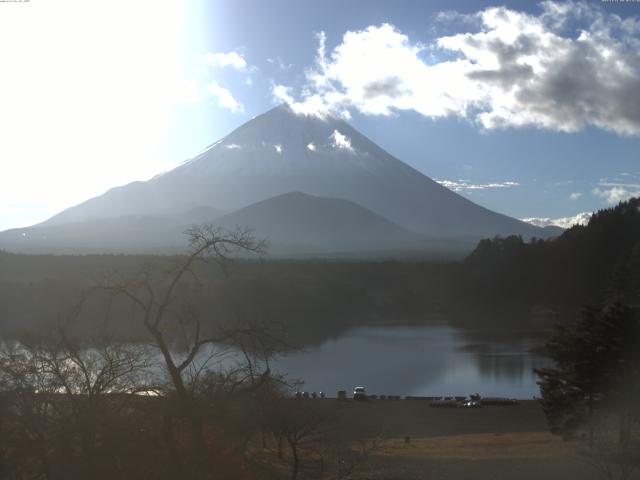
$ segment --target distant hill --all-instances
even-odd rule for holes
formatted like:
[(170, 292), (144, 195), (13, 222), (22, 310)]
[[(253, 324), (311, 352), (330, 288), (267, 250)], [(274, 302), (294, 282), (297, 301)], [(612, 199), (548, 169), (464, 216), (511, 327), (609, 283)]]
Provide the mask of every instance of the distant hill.
[(544, 303), (580, 305), (602, 301), (606, 295), (618, 295), (633, 303), (637, 302), (640, 294), (640, 198), (633, 198), (612, 208), (601, 210), (593, 214), (587, 225), (577, 225), (567, 230), (557, 238), (530, 242), (516, 236), (483, 240), (464, 262), (459, 283), (465, 297), (473, 297), (482, 302), (491, 302), (498, 298), (528, 304)]
[[(344, 199), (317, 197), (298, 192), (293, 192), (274, 197), (254, 204), (217, 219), (216, 224), (231, 229), (237, 226), (246, 226), (252, 229), (257, 237), (266, 237), (270, 242), (269, 253), (277, 255), (282, 253), (297, 254), (346, 253), (367, 255), (376, 252), (382, 254), (386, 252), (418, 252), (430, 249), (446, 249), (444, 242), (412, 232), (353, 202)], [(460, 242), (459, 252), (470, 246)]]

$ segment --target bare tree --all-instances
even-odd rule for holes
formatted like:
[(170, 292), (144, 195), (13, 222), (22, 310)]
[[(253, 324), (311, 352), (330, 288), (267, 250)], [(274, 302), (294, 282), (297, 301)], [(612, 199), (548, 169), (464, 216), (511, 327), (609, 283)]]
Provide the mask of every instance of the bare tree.
[(49, 412), (52, 399), (50, 381), (42, 375), (32, 356), (28, 356), (15, 342), (3, 343), (0, 355), (0, 374), (4, 407), (2, 419), (5, 428), (3, 439), (10, 439), (13, 449), (13, 455), (18, 469), (37, 478), (51, 478), (51, 469), (49, 460), (51, 416)]
[(307, 447), (317, 446), (321, 439), (333, 425), (335, 416), (325, 403), (317, 401), (292, 398), (288, 398), (284, 396), (279, 396), (271, 399), (264, 411), (266, 423), (278, 442), (278, 457), (283, 458), (280, 441), (285, 440), (291, 453), (291, 476), (292, 480), (297, 480), (302, 464), (301, 450)]
[(329, 480), (346, 480), (354, 477), (367, 463), (373, 453), (381, 447), (382, 435), (371, 438), (361, 438), (354, 441), (344, 430), (338, 429), (333, 429), (321, 437), (318, 447), (320, 460), (319, 470), (321, 478)]
[[(125, 399), (141, 384), (140, 375), (149, 365), (143, 349), (117, 343), (105, 338), (87, 343), (68, 337), (64, 329), (50, 336), (41, 335), (17, 342), (5, 343), (0, 351), (0, 371), (5, 399), (10, 405), (11, 418), (14, 422), (13, 432), (21, 433), (26, 457), (34, 456), (40, 468), (31, 475), (37, 478), (50, 478), (79, 475), (98, 479), (99, 468), (112, 460), (99, 461), (98, 450), (103, 460), (109, 451), (105, 442), (104, 427), (111, 413), (123, 408)], [(77, 455), (81, 461), (77, 472), (73, 473)], [(22, 461), (23, 468), (29, 469), (34, 462)]]
[[(230, 232), (211, 226), (191, 227), (186, 233), (189, 239), (190, 253), (178, 261), (173, 269), (157, 277), (146, 271), (137, 278), (120, 280), (111, 279), (92, 291), (108, 292), (111, 302), (124, 297), (136, 310), (139, 321), (161, 354), (170, 382), (177, 410), (189, 425), (195, 460), (189, 469), (183, 469), (173, 434), (171, 416), (165, 417), (165, 436), (177, 470), (176, 475), (189, 475), (195, 478), (204, 478), (206, 470), (206, 442), (203, 431), (203, 413), (197, 402), (197, 381), (202, 378), (207, 366), (207, 355), (218, 346), (225, 344), (241, 345), (247, 361), (244, 370), (248, 376), (240, 377), (236, 371), (233, 376), (236, 388), (249, 382), (254, 389), (271, 374), (267, 360), (270, 350), (267, 331), (254, 325), (246, 326), (220, 327), (212, 332), (204, 333), (205, 327), (195, 308), (188, 304), (178, 305), (178, 287), (189, 277), (199, 281), (195, 267), (198, 263), (212, 261), (226, 272), (232, 257), (236, 254), (259, 254), (265, 250), (266, 242), (255, 238), (249, 230), (239, 229)], [(177, 326), (181, 329), (186, 347), (183, 352), (177, 352), (171, 343), (175, 340), (169, 333), (169, 326)], [(263, 353), (258, 357), (249, 357), (259, 351)], [(259, 366), (265, 367), (260, 372), (255, 369)], [(210, 328), (213, 322), (209, 321), (206, 326)], [(204, 354), (205, 361), (200, 360)]]
[(91, 341), (90, 347), (77, 340), (71, 339), (61, 332), (57, 340), (51, 345), (46, 343), (30, 348), (44, 375), (49, 376), (57, 392), (66, 398), (66, 411), (58, 408), (59, 413), (65, 424), (72, 427), (79, 440), (79, 449), (82, 453), (84, 471), (86, 475), (96, 477), (99, 422), (106, 417), (109, 410), (120, 409), (127, 394), (144, 389), (140, 374), (150, 365), (145, 350), (138, 347), (119, 344), (108, 338)]

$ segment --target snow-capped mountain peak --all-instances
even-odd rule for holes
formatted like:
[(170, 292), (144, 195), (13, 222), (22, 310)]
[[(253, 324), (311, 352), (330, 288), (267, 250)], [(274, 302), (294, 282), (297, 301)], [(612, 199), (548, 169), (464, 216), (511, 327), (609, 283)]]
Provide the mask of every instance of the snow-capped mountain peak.
[(495, 213), (475, 204), (446, 188), (392, 156), (341, 119), (329, 116), (321, 117), (298, 114), (284, 104), (254, 118), (212, 145), (200, 154), (172, 170), (145, 182), (137, 182), (117, 188), (61, 213), (44, 223), (53, 224), (124, 215), (177, 215), (191, 208), (205, 206), (228, 212), (289, 192), (300, 192), (310, 195), (348, 200), (364, 207), (404, 228), (433, 237), (463, 236), (477, 238), (502, 234), (543, 235), (542, 230), (526, 223)]

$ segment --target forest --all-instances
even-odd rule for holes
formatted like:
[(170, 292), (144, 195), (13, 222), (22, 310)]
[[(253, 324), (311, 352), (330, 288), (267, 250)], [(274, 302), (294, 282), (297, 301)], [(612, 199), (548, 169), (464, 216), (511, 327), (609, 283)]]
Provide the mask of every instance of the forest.
[(516, 236), (483, 240), (464, 261), (457, 278), (460, 295), (466, 301), (491, 304), (496, 302), (526, 305), (541, 304), (548, 307), (561, 306), (576, 306), (602, 302), (607, 295), (613, 291), (623, 300), (629, 303), (637, 303), (640, 284), (640, 199), (636, 198), (621, 203), (614, 207), (595, 212), (587, 225), (575, 225), (560, 236), (546, 241), (533, 239), (528, 242)]

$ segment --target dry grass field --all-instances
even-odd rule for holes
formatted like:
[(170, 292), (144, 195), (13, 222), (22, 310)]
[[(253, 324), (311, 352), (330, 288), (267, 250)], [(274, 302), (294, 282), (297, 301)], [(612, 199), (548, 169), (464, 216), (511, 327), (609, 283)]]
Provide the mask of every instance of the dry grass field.
[(384, 442), (380, 449), (373, 454), (368, 465), (362, 472), (362, 478), (379, 479), (427, 479), (434, 480), (457, 479), (545, 479), (585, 479), (598, 478), (594, 473), (576, 454), (574, 442), (564, 442), (548, 433), (540, 432), (518, 432), (516, 433), (481, 433), (431, 437), (412, 438), (410, 445), (405, 445), (404, 439), (390, 439)]
[[(379, 438), (377, 446), (371, 450), (366, 461), (359, 465), (351, 478), (378, 480), (545, 480), (599, 479), (597, 473), (578, 453), (578, 441), (565, 441), (549, 432), (540, 405), (535, 401), (523, 401), (513, 406), (493, 406), (476, 409), (452, 408), (430, 408), (428, 402), (406, 400), (357, 402), (351, 401), (319, 400), (323, 402), (332, 402), (340, 419), (339, 429), (357, 446), (364, 439)], [(316, 460), (313, 455), (304, 460), (310, 467)], [(312, 473), (307, 478), (315, 478)]]

